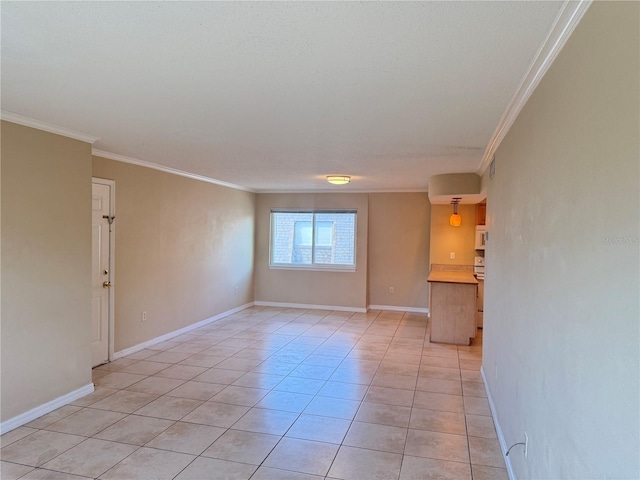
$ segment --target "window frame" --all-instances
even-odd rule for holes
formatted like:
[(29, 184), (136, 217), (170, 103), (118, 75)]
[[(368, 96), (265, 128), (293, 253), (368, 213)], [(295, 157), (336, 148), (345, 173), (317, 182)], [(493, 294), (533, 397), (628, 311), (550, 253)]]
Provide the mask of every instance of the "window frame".
[[(357, 209), (301, 209), (279, 208), (272, 208), (270, 211), (269, 254), (269, 269), (316, 271), (355, 272), (357, 268), (357, 246), (358, 242), (357, 233)], [(353, 265), (315, 263), (316, 232), (316, 214), (353, 214), (354, 218), (353, 235), (354, 233), (353, 248)], [(274, 249), (275, 215), (273, 215), (278, 213), (293, 214), (312, 214), (311, 251), (311, 263), (307, 264), (279, 263), (274, 263), (273, 258)], [(324, 220), (319, 220), (319, 222), (324, 222)], [(333, 225), (335, 235), (335, 224), (334, 227)]]

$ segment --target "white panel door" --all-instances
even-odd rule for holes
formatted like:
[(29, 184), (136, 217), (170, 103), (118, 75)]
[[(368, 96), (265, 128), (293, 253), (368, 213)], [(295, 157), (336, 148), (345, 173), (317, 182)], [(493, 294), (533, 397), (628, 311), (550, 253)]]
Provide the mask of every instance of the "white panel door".
[(110, 274), (109, 270), (110, 266), (109, 224), (108, 219), (103, 216), (110, 216), (110, 186), (101, 184), (93, 183), (92, 188), (92, 319), (92, 366), (96, 366), (107, 362), (109, 349), (109, 316)]

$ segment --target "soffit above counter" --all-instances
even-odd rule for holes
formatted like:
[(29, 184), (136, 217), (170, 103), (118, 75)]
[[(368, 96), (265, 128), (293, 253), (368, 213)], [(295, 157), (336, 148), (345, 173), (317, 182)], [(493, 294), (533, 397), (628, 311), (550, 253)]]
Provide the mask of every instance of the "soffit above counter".
[(434, 175), (429, 179), (428, 194), (431, 204), (450, 204), (453, 197), (461, 198), (460, 204), (476, 204), (481, 202), (486, 198), (486, 194), (481, 191), (481, 177), (475, 173), (456, 173), (454, 174), (448, 174)]

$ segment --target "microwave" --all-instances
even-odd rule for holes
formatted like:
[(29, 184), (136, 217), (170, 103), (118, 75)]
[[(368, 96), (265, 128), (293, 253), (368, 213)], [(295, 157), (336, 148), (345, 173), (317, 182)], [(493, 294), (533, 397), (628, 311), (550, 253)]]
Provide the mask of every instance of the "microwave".
[(475, 250), (485, 250), (485, 247), (487, 239), (488, 233), (485, 226), (476, 226), (475, 243)]

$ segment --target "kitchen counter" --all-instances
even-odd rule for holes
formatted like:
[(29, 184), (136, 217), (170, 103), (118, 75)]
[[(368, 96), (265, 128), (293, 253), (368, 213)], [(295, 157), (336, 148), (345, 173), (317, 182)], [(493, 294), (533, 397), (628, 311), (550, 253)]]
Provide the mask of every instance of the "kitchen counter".
[(478, 281), (471, 271), (432, 269), (427, 280), (431, 286), (431, 297), (430, 306), (431, 328), (430, 341), (435, 342), (462, 345), (469, 345), (471, 339), (475, 337), (477, 329), (476, 320), (477, 307), (476, 302)]
[(432, 270), (429, 275), (427, 281), (430, 282), (453, 283), (473, 284), (477, 285), (478, 281), (473, 273), (464, 271), (452, 271)]

